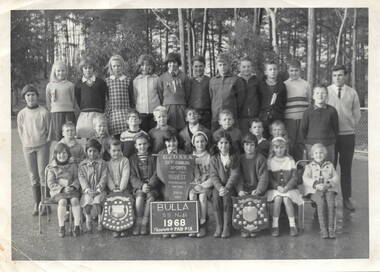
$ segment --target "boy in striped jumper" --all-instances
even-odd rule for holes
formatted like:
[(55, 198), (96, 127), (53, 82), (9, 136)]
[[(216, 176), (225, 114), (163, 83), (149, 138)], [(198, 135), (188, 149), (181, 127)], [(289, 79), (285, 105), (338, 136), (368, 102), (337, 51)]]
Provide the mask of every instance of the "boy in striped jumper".
[(289, 78), (284, 82), (287, 89), (287, 101), (284, 116), (284, 120), (287, 128), (290, 145), (290, 153), (296, 161), (302, 159), (303, 151), (304, 148), (302, 142), (302, 134), (300, 129), (300, 125), (304, 111), (308, 108), (310, 97), (311, 90), (308, 82), (300, 77), (301, 69), (300, 61), (294, 60), (288, 63), (288, 70)]

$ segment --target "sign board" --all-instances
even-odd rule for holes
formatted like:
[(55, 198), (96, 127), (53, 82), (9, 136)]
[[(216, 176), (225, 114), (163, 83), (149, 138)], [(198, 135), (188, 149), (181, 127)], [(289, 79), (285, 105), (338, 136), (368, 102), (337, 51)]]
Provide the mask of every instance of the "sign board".
[(189, 187), (190, 183), (193, 182), (194, 176), (195, 160), (193, 155), (185, 154), (159, 154), (157, 159), (160, 166), (157, 169), (157, 174), (160, 179), (165, 185), (165, 196), (166, 200), (184, 200), (188, 199), (188, 195)]
[(198, 233), (198, 201), (163, 201), (159, 202), (150, 202), (150, 220), (151, 234), (170, 234), (193, 233)]

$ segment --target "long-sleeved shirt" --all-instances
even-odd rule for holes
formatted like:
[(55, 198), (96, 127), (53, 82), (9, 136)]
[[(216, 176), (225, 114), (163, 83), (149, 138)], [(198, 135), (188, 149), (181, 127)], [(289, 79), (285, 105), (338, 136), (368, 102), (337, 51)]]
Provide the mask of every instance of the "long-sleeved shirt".
[(355, 133), (355, 127), (359, 121), (361, 116), (360, 109), (360, 105), (357, 93), (354, 89), (346, 85), (342, 86), (341, 94), (341, 98), (339, 100), (338, 93), (338, 87), (334, 85), (330, 85), (327, 89), (328, 89), (328, 99), (327, 103), (332, 106), (336, 108), (339, 118), (339, 135), (349, 135)]
[(43, 106), (39, 106), (36, 108), (31, 109), (26, 107), (19, 112), (17, 116), (17, 124), (19, 136), (22, 144), (24, 148), (29, 148), (38, 147), (43, 145), (49, 142), (51, 138), (52, 129), (50, 119), (50, 114)]
[(287, 101), (284, 116), (285, 119), (289, 119), (298, 120), (302, 119), (303, 113), (307, 108), (309, 104), (310, 97), (311, 91), (310, 86), (307, 81), (303, 80), (302, 78), (294, 79), (295, 80), (288, 78), (284, 83), (286, 87), (287, 91)]
[(211, 102), (209, 90), (209, 86), (210, 78), (207, 76), (203, 76), (201, 80), (199, 81), (193, 77), (190, 81), (190, 91), (188, 103), (189, 106), (196, 109), (206, 110), (210, 110), (211, 108)]
[(339, 178), (334, 166), (330, 161), (326, 161), (321, 164), (313, 161), (306, 165), (303, 176), (304, 195), (312, 194), (316, 192), (316, 184), (324, 184), (328, 186), (327, 191), (332, 191), (338, 193), (339, 189)]
[(239, 160), (237, 155), (230, 155), (230, 164), (227, 168), (223, 165), (220, 154), (215, 154), (217, 155), (212, 156), (210, 160), (210, 178), (215, 189), (219, 191), (222, 186), (229, 190), (235, 187), (238, 182), (240, 177)]
[(245, 117), (253, 118), (258, 117), (259, 112), (260, 108), (259, 107), (260, 105), (258, 95), (258, 88), (259, 82), (256, 76), (254, 75), (253, 75), (247, 80), (243, 78), (246, 85), (246, 95), (245, 97), (243, 106), (241, 110), (241, 116), (239, 117)]
[(129, 182), (130, 178), (130, 166), (129, 161), (126, 157), (122, 157), (117, 159), (113, 159), (111, 158), (107, 163), (108, 176), (107, 185), (109, 190), (112, 191), (117, 187), (120, 191), (125, 191), (128, 187)]
[(209, 89), (211, 101), (212, 119), (213, 121), (217, 121), (219, 117), (219, 111), (222, 109), (229, 109), (233, 114), (235, 119), (238, 119), (240, 116), (240, 111), (243, 106), (246, 94), (246, 87), (243, 79), (229, 73), (223, 76), (217, 75), (210, 79)]
[(267, 161), (265, 157), (259, 153), (255, 153), (257, 154), (251, 159), (247, 159), (245, 154), (242, 154), (240, 158), (240, 169), (242, 176), (237, 186), (237, 191), (247, 191), (251, 192), (253, 190), (257, 190), (258, 195), (262, 195), (266, 192), (268, 185), (268, 178)]
[(64, 188), (69, 187), (73, 187), (78, 190), (80, 189), (80, 184), (78, 178), (78, 169), (76, 163), (69, 163), (65, 165), (58, 165), (54, 159), (51, 164), (48, 165), (47, 176), (47, 184), (49, 188), (51, 197), (53, 197), (58, 194), (62, 192)]
[(64, 80), (59, 82), (48, 82), (46, 89), (46, 105), (48, 109), (52, 112), (71, 112), (75, 111), (76, 105), (76, 101), (74, 91), (74, 84), (68, 80)]
[(178, 71), (178, 73), (174, 76), (168, 72), (166, 72), (159, 77), (159, 96), (161, 101), (163, 105), (186, 105), (189, 97), (190, 91), (190, 82), (188, 78), (182, 71)]
[(260, 118), (264, 121), (279, 119), (284, 119), (284, 114), (285, 108), (287, 101), (287, 91), (285, 86), (283, 82), (279, 81), (273, 86), (270, 86), (267, 84), (265, 79), (262, 79), (259, 84), (258, 95), (260, 103)]
[(157, 106), (161, 105), (162, 101), (160, 99), (160, 93), (159, 78), (156, 74), (148, 75), (143, 75), (139, 74), (133, 81), (133, 104), (135, 105), (136, 109), (139, 113), (153, 113), (153, 111)]
[(303, 117), (301, 121), (301, 130), (305, 144), (310, 144), (321, 143), (327, 145), (335, 144), (338, 135), (339, 129), (338, 114), (335, 108), (327, 104), (323, 107), (319, 107), (312, 105), (305, 111)]
[(84, 83), (82, 78), (77, 81), (75, 85), (75, 95), (77, 103), (79, 107), (82, 112), (97, 112), (104, 113), (106, 101), (108, 97), (108, 88), (106, 82), (100, 78), (96, 77), (94, 81), (90, 87), (85, 81)]
[(99, 190), (100, 192), (104, 192), (107, 182), (107, 167), (106, 162), (100, 159), (93, 161), (86, 159), (79, 164), (78, 176), (82, 191), (85, 193), (89, 189), (94, 191)]

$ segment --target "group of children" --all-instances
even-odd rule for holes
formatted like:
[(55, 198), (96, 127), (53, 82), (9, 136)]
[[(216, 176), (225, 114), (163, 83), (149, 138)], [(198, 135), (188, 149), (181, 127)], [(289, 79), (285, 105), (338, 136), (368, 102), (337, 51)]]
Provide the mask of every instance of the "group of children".
[[(296, 236), (298, 232), (295, 222), (294, 204), (302, 204), (302, 199), (295, 161), (302, 159), (305, 145), (310, 162), (306, 167), (303, 176), (304, 195), (309, 195), (317, 203), (322, 238), (335, 238), (333, 223), (335, 211), (335, 196), (338, 191), (338, 180), (334, 165), (334, 147), (339, 130), (337, 110), (327, 104), (328, 90), (322, 85), (315, 86), (311, 95), (308, 83), (300, 78), (300, 64), (296, 61), (289, 63), (289, 79), (283, 83), (278, 80), (278, 70), (275, 62), (265, 63), (265, 78), (259, 81), (252, 71), (252, 63), (248, 58), (240, 61), (240, 75), (232, 75), (228, 59), (225, 55), (220, 55), (217, 60), (218, 75), (210, 79), (204, 75), (205, 58), (198, 56), (192, 60), (194, 77), (190, 79), (179, 69), (181, 61), (179, 54), (169, 53), (165, 61), (167, 71), (159, 77), (154, 72), (155, 66), (152, 56), (144, 55), (138, 59), (139, 74), (133, 81), (124, 74), (125, 64), (121, 56), (112, 56), (108, 64), (109, 77), (105, 81), (94, 75), (96, 67), (94, 60), (86, 58), (79, 65), (83, 75), (75, 85), (67, 80), (67, 67), (59, 61), (53, 65), (51, 79), (46, 90), (47, 110), (38, 104), (38, 90), (32, 85), (26, 85), (21, 93), (28, 105), (18, 113), (17, 122), (26, 162), (31, 177), (35, 206), (32, 214), (38, 214), (38, 204), (41, 198), (39, 186), (48, 186), (52, 198), (58, 202), (59, 237), (65, 236), (64, 226), (67, 202), (71, 203), (74, 220), (74, 236), (80, 236), (81, 208), (85, 216), (87, 231), (92, 231), (92, 219), (98, 217), (98, 229), (101, 230), (102, 201), (109, 192), (121, 192), (134, 196), (137, 219), (132, 232), (136, 235), (149, 233), (149, 202), (167, 199), (164, 188), (166, 183), (157, 177), (157, 154), (194, 154), (196, 166), (189, 199), (200, 201), (200, 232), (192, 236), (202, 237), (206, 235), (208, 198), (212, 200), (216, 223), (215, 237), (227, 238), (231, 235), (232, 196), (239, 195), (267, 196), (268, 202), (273, 202), (272, 223), (272, 236), (279, 236), (279, 216), (283, 202), (289, 220), (290, 235)], [(56, 141), (52, 159), (48, 165), (50, 141)], [(88, 139), (84, 148), (76, 141), (77, 137)], [(114, 237), (123, 237), (127, 232), (115, 232)], [(242, 237), (256, 236), (242, 231)], [(315, 102), (309, 107), (310, 95)], [(45, 183), (45, 169), (47, 165), (47, 174)], [(77, 121), (75, 113), (80, 112)]]

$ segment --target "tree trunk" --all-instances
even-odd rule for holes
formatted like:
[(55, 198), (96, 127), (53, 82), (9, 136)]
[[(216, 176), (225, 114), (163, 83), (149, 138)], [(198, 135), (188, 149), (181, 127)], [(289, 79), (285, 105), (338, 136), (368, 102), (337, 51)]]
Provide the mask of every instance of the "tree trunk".
[[(195, 56), (197, 51), (197, 38), (196, 34), (195, 29), (194, 15), (195, 9), (192, 9), (190, 13), (190, 25), (192, 40), (192, 56)], [(190, 61), (189, 66), (191, 63)]]
[(272, 10), (271, 8), (266, 8), (267, 14), (269, 15), (271, 24), (271, 39), (273, 51), (277, 54), (279, 53), (278, 45), (277, 42), (276, 17), (276, 8)]
[(222, 50), (222, 20), (219, 20), (218, 23), (218, 54), (220, 54)]
[(211, 48), (212, 64), (213, 73), (212, 75), (213, 77), (216, 73), (215, 68), (215, 48), (214, 31), (214, 26), (212, 20), (211, 22)]
[(356, 43), (357, 36), (356, 38), (357, 32), (357, 10), (358, 9), (354, 8), (354, 15), (352, 29), (352, 49), (351, 68), (351, 85), (355, 90), (356, 88), (356, 60), (357, 56), (356, 52), (357, 48)]
[(347, 13), (348, 9), (346, 7), (344, 10), (344, 14), (341, 25), (339, 31), (337, 39), (336, 47), (336, 51), (334, 65), (337, 65), (339, 60), (340, 50), (341, 45), (340, 47), (342, 33), (344, 28), (347, 17)]
[(307, 58), (307, 80), (311, 86), (314, 86), (315, 64), (315, 58), (316, 32), (315, 10), (314, 8), (309, 8), (308, 11), (308, 37)]
[(186, 68), (186, 59), (185, 44), (184, 21), (183, 23), (182, 9), (179, 8), (178, 11), (178, 20), (179, 26), (180, 44), (180, 49), (182, 66), (182, 70), (185, 74), (187, 73)]
[[(169, 50), (169, 29), (167, 28), (165, 28), (165, 58), (168, 54)], [(168, 23), (168, 20), (165, 22)]]
[(44, 64), (44, 78), (47, 79), (48, 79), (48, 68), (49, 50), (49, 21), (47, 11), (45, 11), (44, 14), (45, 15), (44, 18), (45, 42), (45, 47)]
[(188, 55), (187, 53), (188, 61), (188, 73), (191, 78), (192, 75), (191, 63), (193, 47), (192, 41), (191, 22), (191, 18), (190, 14), (189, 9), (186, 9), (187, 19), (187, 33)]
[(204, 10), (203, 22), (202, 35), (201, 50), (201, 54), (204, 58), (205, 57), (206, 51), (207, 38), (208, 26), (208, 10), (206, 7)]

